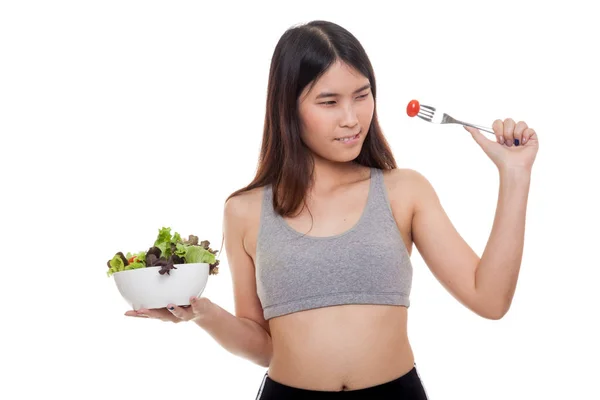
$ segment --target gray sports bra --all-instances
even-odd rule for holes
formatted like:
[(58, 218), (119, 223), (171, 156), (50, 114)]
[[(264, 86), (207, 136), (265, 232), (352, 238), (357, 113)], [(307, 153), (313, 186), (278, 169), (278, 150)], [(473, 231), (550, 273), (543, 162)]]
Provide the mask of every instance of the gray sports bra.
[(264, 189), (256, 253), (256, 276), (257, 290), (266, 320), (282, 315), (315, 308), (346, 304), (379, 304), (408, 306), (412, 282), (412, 263), (393, 216), (380, 169), (372, 168), (367, 204), (359, 220), (352, 228), (338, 235), (323, 237), (305, 235), (295, 230), (274, 210), (272, 202), (272, 188), (268, 184)]

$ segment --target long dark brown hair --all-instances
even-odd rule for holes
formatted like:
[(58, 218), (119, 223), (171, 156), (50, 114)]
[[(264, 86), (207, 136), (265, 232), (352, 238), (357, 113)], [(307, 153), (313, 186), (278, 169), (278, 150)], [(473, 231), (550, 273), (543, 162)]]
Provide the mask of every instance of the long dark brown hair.
[[(260, 187), (271, 184), (273, 189), (273, 206), (276, 212), (283, 216), (290, 216), (302, 206), (312, 178), (313, 162), (309, 151), (301, 140), (298, 101), (300, 95), (307, 85), (312, 85), (335, 61), (341, 61), (357, 70), (370, 80), (372, 95), (376, 100), (376, 84), (373, 69), (369, 59), (361, 44), (349, 31), (334, 23), (326, 21), (314, 21), (288, 29), (282, 36), (277, 44), (271, 61), (262, 144), (255, 177), (249, 185), (232, 193), (228, 199), (241, 193)], [(375, 167), (381, 169), (395, 169), (397, 165), (390, 148), (380, 129), (375, 106), (370, 127), (361, 151), (354, 162), (367, 167)]]

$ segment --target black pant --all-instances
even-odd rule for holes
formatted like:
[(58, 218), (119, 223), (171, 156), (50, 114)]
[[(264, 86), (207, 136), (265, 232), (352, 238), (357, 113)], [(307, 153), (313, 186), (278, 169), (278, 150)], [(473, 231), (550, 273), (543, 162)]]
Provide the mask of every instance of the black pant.
[(424, 388), (416, 369), (416, 364), (408, 373), (394, 380), (378, 385), (362, 389), (346, 391), (319, 391), (296, 388), (282, 384), (271, 379), (266, 373), (257, 395), (256, 400), (328, 400), (334, 399), (355, 400), (369, 399), (370, 400), (427, 400), (427, 396)]

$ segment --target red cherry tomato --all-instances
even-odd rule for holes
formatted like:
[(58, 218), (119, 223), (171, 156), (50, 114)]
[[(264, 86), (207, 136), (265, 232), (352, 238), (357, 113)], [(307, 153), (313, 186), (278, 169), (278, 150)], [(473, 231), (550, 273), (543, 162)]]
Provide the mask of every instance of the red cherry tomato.
[(411, 100), (408, 104), (407, 108), (407, 112), (408, 116), (413, 117), (417, 115), (420, 109), (420, 105), (418, 101), (416, 100)]

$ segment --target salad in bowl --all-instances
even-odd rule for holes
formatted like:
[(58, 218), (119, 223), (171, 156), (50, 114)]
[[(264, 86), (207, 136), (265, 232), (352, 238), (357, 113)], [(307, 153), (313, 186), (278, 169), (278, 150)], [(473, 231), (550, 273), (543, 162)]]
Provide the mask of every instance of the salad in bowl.
[(218, 251), (212, 249), (208, 240), (199, 241), (198, 236), (190, 235), (184, 240), (178, 232), (172, 233), (170, 226), (159, 229), (158, 235), (153, 244), (148, 250), (125, 254), (121, 251), (117, 252), (107, 263), (108, 268), (107, 277), (113, 277), (117, 287), (123, 298), (136, 310), (140, 308), (162, 308), (170, 304), (176, 304), (182, 306), (189, 305), (189, 298), (194, 296), (199, 297), (204, 290), (209, 276), (218, 274), (219, 261), (216, 256)]

